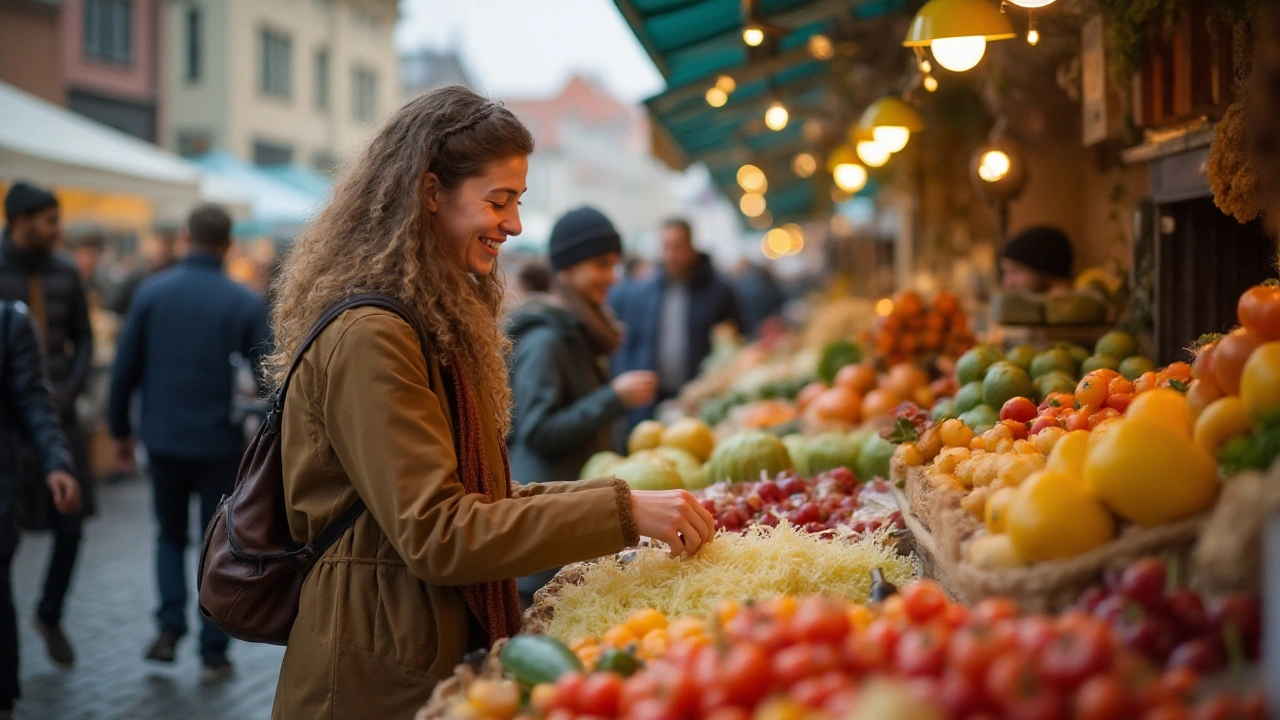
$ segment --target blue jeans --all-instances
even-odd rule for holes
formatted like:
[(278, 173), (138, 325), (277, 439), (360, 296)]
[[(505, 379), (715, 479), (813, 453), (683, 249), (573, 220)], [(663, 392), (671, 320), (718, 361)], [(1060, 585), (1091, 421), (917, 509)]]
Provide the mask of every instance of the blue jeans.
[[(190, 540), (189, 524), (191, 494), (198, 494), (200, 502), (200, 519), (199, 532), (202, 536), (222, 496), (231, 493), (241, 458), (211, 460), (180, 458), (152, 454), (149, 459), (152, 473), (154, 509), (159, 528), (156, 557), (156, 565), (160, 604), (155, 616), (160, 630), (185, 635), (188, 626), (187, 619), (188, 574), (185, 563), (185, 552)], [(206, 662), (225, 656), (229, 638), (214, 625), (201, 619), (200, 652)]]

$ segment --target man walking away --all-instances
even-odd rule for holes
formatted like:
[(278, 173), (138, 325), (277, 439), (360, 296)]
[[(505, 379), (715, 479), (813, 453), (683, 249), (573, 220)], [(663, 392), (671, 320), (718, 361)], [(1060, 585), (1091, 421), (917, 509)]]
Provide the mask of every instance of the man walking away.
[(82, 494), (81, 510), (67, 514), (59, 512), (41, 473), (42, 463), (21, 446), (19, 457), (21, 464), (19, 523), (28, 530), (53, 530), (53, 548), (34, 622), (54, 665), (65, 669), (73, 666), (76, 655), (60, 624), (81, 541), (83, 517), (93, 511), (93, 482), (89, 470), (86, 436), (76, 414), (76, 399), (84, 392), (93, 356), (93, 338), (85, 294), (75, 263), (53, 252), (61, 234), (59, 203), (51, 191), (21, 182), (12, 185), (5, 199), (7, 225), (0, 241), (0, 301), (24, 301), (35, 324), (53, 394), (54, 407), (68, 440)]
[[(637, 370), (657, 371), (659, 378), (659, 401), (676, 396), (683, 385), (696, 376), (700, 365), (710, 352), (712, 328), (723, 322), (732, 323), (740, 329), (742, 325), (736, 300), (730, 287), (713, 268), (710, 257), (695, 250), (690, 224), (681, 218), (665, 222), (661, 230), (662, 264), (652, 276), (627, 287), (617, 287), (610, 297), (610, 304), (626, 329), (624, 343), (615, 360), (613, 369), (616, 374)], [(650, 405), (628, 412), (629, 428), (652, 416), (654, 406)]]
[[(22, 303), (4, 302), (0, 304), (0, 428), (6, 433), (19, 433), (36, 455), (55, 510), (61, 513), (75, 513), (80, 506), (80, 488), (71, 474), (73, 460), (54, 408), (43, 366), (35, 327), (27, 308)], [(11, 566), (18, 539), (16, 522), (13, 514), (17, 480), (16, 459), (5, 444), (0, 444), (0, 720), (11, 720), (15, 701), (20, 696), (19, 673), (19, 639), (11, 576)]]
[[(187, 631), (188, 576), (183, 556), (189, 541), (189, 504), (192, 493), (200, 496), (200, 529), (206, 527), (222, 495), (231, 493), (245, 442), (240, 426), (233, 421), (234, 355), (249, 359), (257, 369), (271, 339), (265, 302), (223, 274), (223, 260), (230, 246), (231, 218), (217, 206), (202, 206), (191, 213), (185, 233), (191, 250), (177, 265), (146, 280), (138, 290), (128, 314), (112, 371), (109, 410), (110, 429), (116, 441), (116, 459), (122, 470), (132, 471), (134, 443), (129, 411), (131, 395), (141, 392), (141, 439), (149, 454), (158, 529), (156, 564), (160, 604), (156, 616), (159, 634), (146, 653), (147, 660), (174, 662), (177, 642)], [(233, 672), (226, 653), (229, 640), (216, 626), (203, 620), (200, 642), (204, 681), (220, 680)]]

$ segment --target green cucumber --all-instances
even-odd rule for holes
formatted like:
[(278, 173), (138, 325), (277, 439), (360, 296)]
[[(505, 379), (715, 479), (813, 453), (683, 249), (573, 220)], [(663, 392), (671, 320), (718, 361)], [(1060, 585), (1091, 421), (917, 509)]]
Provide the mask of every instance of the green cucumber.
[(499, 659), (504, 672), (522, 684), (528, 686), (544, 683), (555, 683), (564, 672), (574, 671), (582, 672), (583, 667), (577, 656), (565, 645), (556, 639), (542, 635), (519, 635), (508, 640), (501, 650)]
[(594, 670), (601, 672), (612, 672), (624, 677), (629, 677), (641, 668), (641, 664), (635, 656), (623, 650), (609, 649), (603, 653)]

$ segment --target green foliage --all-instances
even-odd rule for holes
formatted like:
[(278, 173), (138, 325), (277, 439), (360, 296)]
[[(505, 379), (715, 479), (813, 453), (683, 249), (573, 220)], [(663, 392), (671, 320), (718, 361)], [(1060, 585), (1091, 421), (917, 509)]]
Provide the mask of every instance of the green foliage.
[[(1108, 35), (1109, 53), (1114, 59), (1112, 67), (1118, 80), (1125, 81), (1143, 65), (1153, 32), (1158, 32), (1167, 37), (1191, 5), (1187, 0), (1094, 0), (1095, 8), (1103, 15)], [(1206, 4), (1211, 17), (1230, 24), (1250, 21), (1255, 18), (1267, 0), (1209, 0)]]

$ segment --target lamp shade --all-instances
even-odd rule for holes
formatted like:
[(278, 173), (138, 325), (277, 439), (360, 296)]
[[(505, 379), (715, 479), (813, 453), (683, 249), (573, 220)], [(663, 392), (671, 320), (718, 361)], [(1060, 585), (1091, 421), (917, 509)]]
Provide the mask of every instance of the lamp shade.
[(923, 119), (915, 108), (898, 98), (890, 96), (875, 101), (864, 111), (857, 126), (859, 130), (873, 130), (879, 127), (895, 127), (904, 128), (909, 132), (920, 132), (926, 128)]
[(903, 43), (904, 47), (925, 47), (940, 39), (979, 37), (989, 41), (1011, 39), (1017, 36), (1008, 18), (987, 0), (930, 0), (915, 16), (909, 28), (907, 36)]

